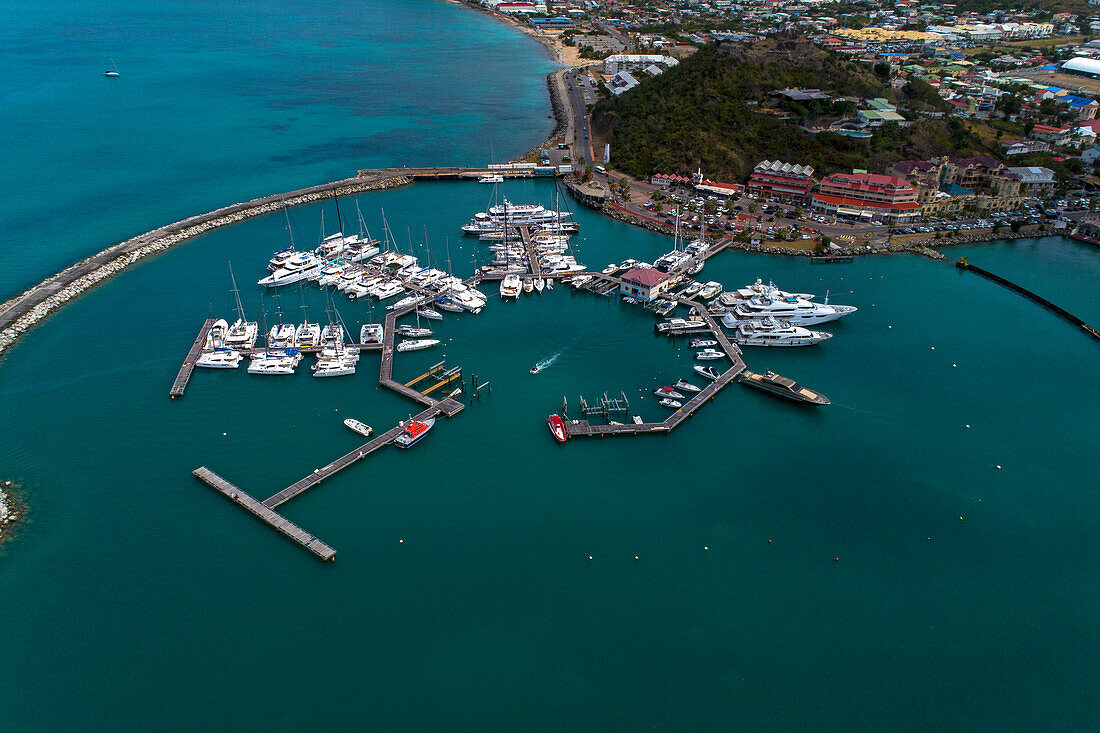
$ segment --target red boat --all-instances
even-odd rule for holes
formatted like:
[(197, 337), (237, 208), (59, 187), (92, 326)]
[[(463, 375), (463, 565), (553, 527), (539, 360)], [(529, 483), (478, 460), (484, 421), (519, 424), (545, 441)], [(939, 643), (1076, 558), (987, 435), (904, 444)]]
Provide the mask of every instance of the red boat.
[(558, 414), (553, 414), (546, 419), (551, 432), (556, 440), (560, 442), (564, 442), (567, 440), (567, 436), (563, 419)]

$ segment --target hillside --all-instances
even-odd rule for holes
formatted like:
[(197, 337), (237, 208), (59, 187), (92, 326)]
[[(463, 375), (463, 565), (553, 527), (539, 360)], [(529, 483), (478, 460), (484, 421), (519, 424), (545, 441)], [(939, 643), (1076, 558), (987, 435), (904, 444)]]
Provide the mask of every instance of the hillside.
[[(813, 165), (819, 174), (861, 168), (880, 170), (890, 161), (944, 154), (961, 155), (988, 154), (990, 149), (960, 121), (921, 121), (904, 130), (888, 124), (870, 140), (860, 140), (831, 133), (809, 134), (796, 123), (804, 115), (818, 116), (838, 112), (826, 104), (815, 109), (787, 103), (784, 110), (794, 119), (786, 121), (760, 110), (771, 91), (792, 87), (817, 88), (837, 96), (898, 98), (896, 91), (867, 69), (797, 38), (770, 38), (747, 47), (738, 45), (706, 46), (680, 64), (657, 77), (647, 78), (637, 87), (621, 96), (600, 102), (593, 110), (594, 133), (611, 143), (612, 166), (642, 179), (656, 172), (688, 173), (701, 166), (708, 175), (724, 180), (743, 181), (756, 163), (767, 158)], [(854, 107), (849, 101), (832, 105), (847, 105), (849, 114)]]

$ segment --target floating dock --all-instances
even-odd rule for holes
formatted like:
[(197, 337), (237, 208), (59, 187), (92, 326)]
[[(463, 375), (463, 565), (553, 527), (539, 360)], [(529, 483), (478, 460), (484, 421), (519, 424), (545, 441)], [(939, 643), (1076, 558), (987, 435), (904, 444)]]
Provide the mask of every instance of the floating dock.
[(179, 370), (170, 390), (170, 396), (173, 400), (177, 397), (182, 397), (185, 391), (194, 368), (195, 363), (201, 354), (204, 345), (215, 319), (207, 318)]
[[(404, 431), (404, 424), (399, 424), (304, 477), (264, 500), (257, 500), (204, 466), (194, 469), (193, 475), (285, 536), (291, 539), (323, 561), (333, 560), (336, 553), (334, 549), (283, 517), (275, 509), (351, 465), (392, 443)], [(428, 392), (461, 376), (458, 369), (443, 370), (443, 361), (405, 385), (392, 379), (394, 347), (397, 319), (416, 308), (416, 303), (390, 312), (385, 319), (383, 342), (370, 346), (382, 352), (379, 376), (379, 385), (397, 392), (426, 407), (412, 419), (423, 420), (437, 416), (452, 417), (464, 409), (464, 405), (453, 398), (438, 400), (414, 389), (412, 385), (441, 373), (435, 384)], [(208, 319), (192, 350), (201, 349), (213, 320)]]

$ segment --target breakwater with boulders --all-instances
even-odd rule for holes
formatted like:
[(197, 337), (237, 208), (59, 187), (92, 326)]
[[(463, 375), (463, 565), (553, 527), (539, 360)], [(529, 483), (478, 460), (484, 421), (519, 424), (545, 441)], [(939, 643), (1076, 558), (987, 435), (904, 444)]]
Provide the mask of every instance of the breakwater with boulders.
[(12, 481), (7, 480), (0, 483), (0, 547), (13, 538), (18, 526), (25, 521), (27, 510), (26, 504), (19, 486)]
[(152, 230), (106, 249), (73, 265), (0, 305), (0, 355), (10, 348), (19, 337), (66, 303), (100, 282), (120, 272), (143, 258), (215, 229), (276, 211), (284, 207), (291, 207), (338, 195), (348, 195), (403, 186), (413, 181), (399, 169), (385, 169), (365, 175), (285, 193), (272, 195), (225, 207)]

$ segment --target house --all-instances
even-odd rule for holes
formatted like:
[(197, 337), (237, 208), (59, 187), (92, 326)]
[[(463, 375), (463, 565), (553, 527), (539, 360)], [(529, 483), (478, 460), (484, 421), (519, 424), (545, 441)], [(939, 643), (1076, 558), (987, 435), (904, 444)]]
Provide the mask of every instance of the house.
[(651, 302), (659, 297), (668, 290), (670, 279), (669, 274), (652, 267), (633, 267), (621, 276), (620, 294), (626, 297), (631, 297), (644, 302)]
[(637, 86), (640, 82), (632, 75), (626, 71), (620, 71), (607, 79), (606, 84), (611, 94), (616, 96)]

